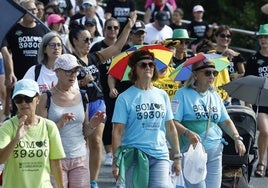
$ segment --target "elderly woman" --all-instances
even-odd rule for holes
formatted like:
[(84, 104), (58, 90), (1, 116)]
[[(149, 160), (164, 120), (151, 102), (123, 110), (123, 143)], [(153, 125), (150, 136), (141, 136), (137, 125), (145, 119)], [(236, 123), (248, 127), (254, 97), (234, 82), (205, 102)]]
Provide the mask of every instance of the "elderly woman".
[[(50, 181), (50, 173), (54, 176), (58, 188), (63, 188), (62, 169), (60, 159), (65, 157), (61, 142), (60, 136), (57, 128), (54, 122), (51, 121), (36, 115), (36, 107), (39, 102), (40, 97), (38, 84), (34, 81), (30, 79), (22, 79), (15, 84), (14, 90), (12, 98), (17, 107), (18, 111), (17, 115), (6, 121), (3, 124), (0, 128), (0, 164), (5, 163), (3, 182), (3, 187), (9, 187), (32, 188), (41, 187), (52, 188)], [(14, 182), (14, 176), (16, 179)]]
[[(158, 78), (158, 74), (154, 60), (154, 54), (148, 51), (138, 50), (130, 57), (128, 64), (131, 69), (129, 76), (134, 85), (118, 96), (116, 101), (114, 113), (112, 121), (114, 125), (112, 143), (114, 153), (114, 163), (113, 174), (115, 178), (127, 187), (148, 187), (152, 188), (159, 187), (170, 187), (169, 183), (169, 153), (166, 141), (166, 137), (171, 145), (174, 155), (174, 160), (173, 169), (178, 176), (181, 166), (181, 156), (179, 149), (177, 134), (173, 121), (173, 117), (169, 98), (166, 92), (153, 86), (151, 82)], [(138, 171), (134, 169), (143, 169)]]
[(213, 82), (218, 73), (215, 69), (214, 63), (210, 62), (206, 59), (199, 62), (195, 62), (192, 66), (192, 74), (186, 83), (184, 87), (177, 91), (172, 101), (173, 110), (176, 128), (180, 137), (181, 151), (184, 152), (188, 148), (189, 144), (196, 144), (199, 140), (203, 144), (208, 156), (207, 167), (207, 175), (205, 180), (197, 184), (191, 184), (185, 179), (186, 187), (211, 188), (220, 188), (221, 184), (222, 164), (222, 151), (223, 147), (222, 140), (222, 132), (220, 127), (230, 136), (234, 139), (236, 152), (241, 156), (246, 152), (245, 147), (240, 136), (228, 114), (224, 105), (218, 94), (213, 88)]
[[(59, 130), (61, 136), (62, 142), (66, 156), (62, 161), (64, 181), (64, 187), (81, 188), (89, 187), (89, 173), (87, 159), (87, 153), (86, 144), (83, 133), (83, 128), (87, 130), (87, 135), (93, 132), (98, 124), (104, 120), (105, 112), (96, 112), (88, 123), (87, 118), (83, 104), (83, 98), (80, 94), (79, 89), (74, 87), (74, 85), (78, 71), (81, 67), (77, 62), (76, 57), (70, 54), (63, 54), (56, 59), (54, 67), (58, 81), (55, 87), (50, 90), (51, 97), (48, 92), (42, 95), (38, 109), (38, 113), (42, 116), (52, 120), (55, 122)], [(48, 105), (47, 101), (51, 101)], [(51, 99), (47, 100), (49, 96)]]
[(55, 59), (59, 56), (65, 52), (63, 45), (62, 39), (58, 33), (54, 31), (55, 32), (50, 32), (45, 35), (44, 36), (40, 45), (40, 47), (38, 51), (38, 61), (39, 65), (35, 65), (30, 68), (26, 73), (24, 76), (24, 78), (32, 79), (36, 81), (39, 85), (40, 91), (42, 93), (50, 89), (56, 85), (58, 80), (54, 71), (53, 71)]

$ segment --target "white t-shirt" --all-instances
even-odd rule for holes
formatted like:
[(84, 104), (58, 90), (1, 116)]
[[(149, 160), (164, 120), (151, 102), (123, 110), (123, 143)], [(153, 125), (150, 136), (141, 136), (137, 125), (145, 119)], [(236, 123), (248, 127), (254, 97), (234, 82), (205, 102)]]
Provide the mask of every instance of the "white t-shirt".
[[(44, 93), (45, 91), (50, 89), (56, 85), (58, 80), (54, 71), (50, 69), (49, 70), (46, 66), (42, 65), (41, 68), (40, 73), (37, 80), (38, 86), (39, 84), (40, 93)], [(35, 65), (31, 67), (30, 68), (25, 74), (23, 78), (33, 79), (34, 81), (35, 77)]]
[[(44, 65), (42, 65), (41, 68), (40, 73), (37, 80), (38, 86), (39, 84), (40, 93), (44, 93), (46, 91), (50, 89), (56, 85), (58, 81), (58, 79), (54, 71), (50, 69), (49, 69)], [(33, 79), (34, 81), (35, 77), (35, 66), (37, 65), (31, 66), (25, 74), (23, 78)], [(76, 83), (74, 85), (75, 88), (79, 88), (77, 80)]]
[(168, 38), (172, 38), (173, 32), (173, 31), (169, 26), (165, 25), (162, 29), (163, 30), (158, 30), (154, 27), (152, 23), (150, 23), (145, 25), (146, 33), (145, 39), (145, 43), (152, 44), (156, 43), (155, 42), (155, 41), (160, 40), (164, 40)]

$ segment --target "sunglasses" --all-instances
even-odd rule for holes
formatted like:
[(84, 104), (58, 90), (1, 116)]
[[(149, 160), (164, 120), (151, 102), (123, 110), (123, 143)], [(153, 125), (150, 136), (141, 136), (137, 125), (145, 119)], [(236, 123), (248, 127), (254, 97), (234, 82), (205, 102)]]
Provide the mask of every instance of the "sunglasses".
[(220, 38), (226, 38), (230, 39), (231, 37), (231, 35), (220, 34), (220, 36), (219, 34)]
[(66, 70), (62, 69), (61, 69), (65, 74), (66, 76), (70, 76), (74, 74), (77, 76), (79, 75), (79, 69)]
[(149, 67), (150, 68), (154, 68), (155, 67), (155, 63), (153, 62), (145, 63), (147, 62), (140, 62), (137, 64), (140, 68), (144, 68), (143, 69), (147, 68), (148, 65)]
[(86, 43), (91, 43), (93, 40), (93, 38), (88, 38), (88, 37), (82, 40)]
[(208, 70), (204, 70), (206, 71), (200, 71), (203, 72), (206, 77), (210, 77), (212, 74), (215, 78), (217, 76), (219, 72), (215, 70), (214, 71)]
[(119, 28), (119, 26), (107, 26), (107, 30), (118, 30)]
[(92, 5), (88, 3), (84, 3), (83, 5), (82, 3), (82, 8), (85, 9), (93, 7), (92, 6)]
[(24, 101), (26, 103), (32, 103), (32, 102), (35, 97), (34, 95), (34, 97), (30, 97), (22, 95), (17, 95), (19, 96), (14, 97), (13, 101), (14, 99), (14, 103), (19, 104), (20, 104)]
[(56, 43), (50, 42), (52, 43), (48, 43), (47, 47), (48, 45), (50, 49), (55, 49), (56, 47), (61, 48), (62, 48), (62, 44), (60, 43)]

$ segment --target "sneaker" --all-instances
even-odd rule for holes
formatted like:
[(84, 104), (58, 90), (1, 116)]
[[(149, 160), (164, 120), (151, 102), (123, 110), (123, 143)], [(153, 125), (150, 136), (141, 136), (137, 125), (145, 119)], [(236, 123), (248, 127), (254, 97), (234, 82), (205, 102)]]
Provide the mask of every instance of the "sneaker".
[(106, 154), (105, 159), (104, 165), (107, 166), (112, 166), (113, 164), (113, 154), (110, 152)]
[(97, 182), (96, 181), (92, 181), (90, 182), (91, 188), (99, 188)]

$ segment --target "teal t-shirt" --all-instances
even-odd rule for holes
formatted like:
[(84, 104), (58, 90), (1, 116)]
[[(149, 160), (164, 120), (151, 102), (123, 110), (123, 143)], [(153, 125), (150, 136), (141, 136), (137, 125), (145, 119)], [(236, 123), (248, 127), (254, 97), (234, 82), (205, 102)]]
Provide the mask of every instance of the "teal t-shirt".
[(112, 122), (115, 123), (120, 123), (125, 126), (124, 133), (122, 140), (122, 145), (125, 146), (135, 147), (147, 154), (158, 159), (169, 159), (167, 144), (166, 143), (166, 132), (165, 125), (166, 121), (173, 119), (173, 115), (172, 112), (169, 98), (166, 92), (153, 86), (151, 90), (142, 90), (132, 85), (131, 87), (117, 97)]
[[(213, 90), (209, 90), (205, 93), (201, 94), (195, 90), (188, 87), (184, 87), (176, 92), (171, 102), (172, 104), (172, 108), (174, 115), (174, 119), (178, 121), (186, 127), (191, 130), (199, 134), (203, 142), (204, 147), (208, 150), (218, 143), (220, 143), (222, 138), (222, 132), (220, 128), (219, 128), (217, 124), (223, 122), (229, 118), (227, 111), (222, 101), (217, 92)], [(208, 124), (209, 116), (210, 118), (210, 122), (206, 140), (205, 139), (206, 132), (206, 128)], [(184, 143), (179, 143), (183, 147)]]
[[(54, 122), (40, 117), (40, 120), (38, 124), (30, 128), (26, 135), (21, 139), (15, 147), (13, 151), (8, 159), (5, 164), (3, 180), (3, 187), (7, 188), (11, 187), (28, 188), (52, 188), (50, 180), (50, 159), (60, 159), (65, 157), (64, 151), (62, 146), (60, 137), (58, 129)], [(5, 148), (10, 142), (16, 134), (18, 126), (18, 120), (17, 115), (9, 120), (5, 121), (0, 128), (0, 148)]]

